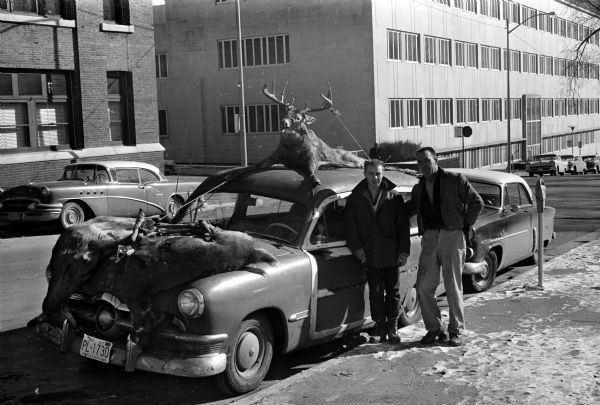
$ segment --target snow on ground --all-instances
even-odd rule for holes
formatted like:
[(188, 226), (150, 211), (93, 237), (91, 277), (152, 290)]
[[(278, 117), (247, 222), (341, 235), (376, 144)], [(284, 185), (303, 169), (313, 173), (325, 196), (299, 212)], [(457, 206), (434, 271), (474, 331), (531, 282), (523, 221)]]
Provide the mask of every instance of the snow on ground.
[[(595, 241), (571, 251), (544, 264), (543, 291), (537, 288), (538, 278), (536, 271), (531, 271), (496, 288), (468, 300), (466, 304), (469, 311), (487, 305), (496, 300), (517, 299), (521, 305), (531, 306), (532, 312), (527, 313), (512, 324), (513, 328), (487, 333), (465, 331), (466, 344), (458, 349), (445, 346), (414, 347), (407, 350), (379, 352), (372, 355), (381, 360), (392, 360), (403, 357), (412, 352), (425, 350), (441, 354), (441, 360), (429, 369), (420, 371), (425, 375), (439, 376), (439, 381), (449, 385), (468, 384), (477, 387), (478, 398), (464, 398), (463, 404), (494, 404), (498, 403), (533, 404), (585, 404), (600, 403), (600, 241)], [(403, 341), (416, 341), (423, 336), (424, 326), (420, 323), (400, 331)], [(544, 308), (551, 302), (561, 305), (558, 310)], [(588, 314), (579, 320), (580, 314)]]

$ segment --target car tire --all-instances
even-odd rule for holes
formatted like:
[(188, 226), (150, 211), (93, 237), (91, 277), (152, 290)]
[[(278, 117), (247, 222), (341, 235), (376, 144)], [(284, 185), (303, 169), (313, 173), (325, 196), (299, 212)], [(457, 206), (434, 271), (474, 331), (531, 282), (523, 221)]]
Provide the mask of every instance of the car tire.
[(482, 292), (488, 290), (493, 284), (496, 276), (498, 265), (498, 261), (496, 253), (491, 250), (486, 254), (484, 261), (485, 260), (487, 264), (487, 271), (482, 274), (475, 274), (468, 276), (468, 282), (465, 286), (469, 292)]
[(535, 175), (531, 172), (528, 172), (529, 176), (532, 177)]
[(165, 213), (169, 220), (172, 220), (177, 212), (181, 207), (183, 204), (182, 200), (178, 197), (176, 196), (172, 196), (174, 197), (170, 197), (166, 205)]
[(550, 176), (555, 176), (557, 175), (559, 171), (558, 168), (550, 174), (552, 175)]
[(85, 213), (83, 209), (78, 203), (74, 202), (66, 202), (63, 206), (59, 219), (61, 227), (64, 229), (70, 228), (72, 226), (78, 224), (83, 223), (86, 219)]
[(224, 372), (216, 376), (217, 386), (221, 392), (230, 395), (237, 395), (249, 392), (259, 387), (268, 371), (273, 357), (273, 348), (274, 344), (273, 331), (270, 323), (267, 318), (261, 315), (257, 315), (243, 321), (238, 331), (233, 338), (232, 343), (228, 349), (226, 368)]
[(405, 300), (405, 304), (400, 313), (398, 324), (401, 327), (412, 325), (418, 322), (421, 318), (421, 307), (418, 299), (417, 294), (416, 286), (413, 286), (408, 292)]

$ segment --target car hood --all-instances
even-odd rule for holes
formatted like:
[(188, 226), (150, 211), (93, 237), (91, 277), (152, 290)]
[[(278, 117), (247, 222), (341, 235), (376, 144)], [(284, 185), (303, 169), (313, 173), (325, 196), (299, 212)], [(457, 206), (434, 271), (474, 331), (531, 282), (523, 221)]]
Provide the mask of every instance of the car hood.
[(19, 199), (31, 199), (38, 200), (42, 199), (42, 188), (45, 187), (50, 191), (72, 187), (76, 187), (81, 186), (85, 182), (78, 180), (74, 181), (64, 181), (42, 182), (35, 182), (24, 185), (20, 185), (12, 188), (5, 191), (0, 200)]

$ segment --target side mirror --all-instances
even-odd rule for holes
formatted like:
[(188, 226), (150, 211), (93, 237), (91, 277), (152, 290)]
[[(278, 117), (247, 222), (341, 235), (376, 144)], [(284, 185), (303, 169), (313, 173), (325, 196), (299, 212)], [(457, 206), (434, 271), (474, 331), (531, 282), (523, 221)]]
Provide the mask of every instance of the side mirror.
[(517, 212), (519, 208), (518, 205), (514, 204), (511, 204), (510, 207), (510, 211), (514, 213), (516, 213)]

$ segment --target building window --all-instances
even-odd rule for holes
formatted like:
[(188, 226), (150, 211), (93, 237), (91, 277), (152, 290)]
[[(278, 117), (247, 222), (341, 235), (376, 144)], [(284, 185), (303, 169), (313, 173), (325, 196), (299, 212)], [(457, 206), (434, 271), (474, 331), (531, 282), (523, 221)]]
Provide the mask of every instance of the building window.
[(600, 74), (599, 65), (595, 64), (590, 64), (590, 79), (598, 79), (600, 78)]
[(567, 115), (577, 115), (579, 114), (578, 109), (578, 100), (576, 99), (568, 99), (567, 102)]
[(599, 46), (600, 42), (600, 32), (597, 32), (592, 35), (591, 35), (590, 39), (590, 43), (594, 45)]
[(66, 19), (72, 19), (75, 17), (70, 15), (69, 10), (70, 2), (66, 1), (64, 3), (59, 0), (0, 0), (0, 10), (11, 13), (32, 14), (41, 15), (47, 17), (59, 16)]
[(552, 16), (551, 16), (547, 14), (539, 14), (538, 17), (538, 26), (540, 30), (551, 33), (553, 32)]
[(436, 0), (438, 3), (443, 4), (449, 6), (450, 6), (450, 0)]
[(600, 99), (596, 98), (597, 99), (590, 99), (590, 114), (599, 114), (600, 112)]
[(500, 48), (492, 47), (481, 45), (481, 68), (487, 69), (500, 70)]
[(420, 51), (419, 36), (418, 34), (403, 32), (402, 34), (402, 38), (404, 42), (403, 51), (404, 49), (404, 60), (410, 62), (420, 62)]
[(578, 40), (578, 24), (570, 21), (567, 21), (567, 37), (573, 39)]
[(456, 41), (455, 44), (455, 66), (460, 66), (464, 67), (465, 65), (465, 44), (464, 42)]
[[(245, 119), (246, 131), (249, 133), (272, 133), (280, 131), (280, 124), (281, 119), (280, 115), (279, 106), (272, 104), (263, 104), (259, 105), (245, 105)], [(222, 133), (227, 134), (231, 134), (239, 132), (239, 106), (221, 106), (222, 129)]]
[(456, 99), (457, 107), (457, 123), (463, 123), (478, 122), (478, 106), (477, 99)]
[(579, 107), (578, 105), (578, 108), (579, 114), (589, 114), (589, 99), (586, 98), (582, 98), (578, 100)]
[(428, 63), (444, 65), (450, 65), (450, 39), (438, 38), (429, 36), (425, 36), (425, 58), (424, 62)]
[(402, 99), (390, 99), (390, 128), (402, 128), (402, 115), (403, 111), (402, 106)]
[(437, 125), (438, 121), (438, 111), (437, 107), (438, 107), (437, 103), (435, 99), (430, 99), (426, 100), (426, 125), (430, 126), (433, 125)]
[[(243, 66), (260, 66), (290, 64), (290, 54), (289, 35), (275, 35), (273, 36), (267, 36), (246, 38), (242, 40)], [(218, 46), (219, 68), (234, 68), (238, 67), (238, 49), (237, 40), (218, 40)]]
[(109, 123), (109, 137), (111, 141), (120, 141), (125, 145), (135, 145), (135, 131), (133, 125), (133, 92), (131, 76), (131, 72), (107, 72), (107, 95)]
[(167, 137), (168, 135), (167, 109), (160, 109), (158, 110), (159, 132), (159, 136), (162, 137)]
[(455, 44), (456, 55), (455, 59), (455, 63), (457, 66), (470, 67), (477, 68), (477, 44), (458, 41), (456, 41)]
[[(520, 72), (521, 72), (521, 55), (519, 51), (511, 50), (510, 67), (511, 71)], [(507, 68), (508, 59), (507, 56), (507, 51), (508, 50), (504, 49), (504, 61), (505, 61), (504, 65), (505, 71)]]
[(156, 77), (159, 78), (166, 78), (167, 76), (168, 69), (167, 68), (167, 54), (156, 54), (155, 57)]
[[(511, 119), (521, 119), (521, 99), (511, 99)], [(505, 117), (507, 120), (508, 116), (508, 107), (505, 99)]]
[(554, 23), (553, 28), (553, 32), (558, 35), (565, 37), (567, 36), (567, 23), (565, 19), (557, 17), (553, 17), (553, 21)]
[(528, 26), (532, 28), (537, 29), (537, 18), (535, 18), (537, 12), (535, 9), (524, 6), (522, 6), (522, 17), (523, 25)]
[(69, 77), (67, 73), (51, 73), (29, 72), (22, 72), (0, 73), (0, 150), (20, 148), (26, 148), (37, 149), (43, 147), (63, 145), (68, 146), (70, 142), (71, 123), (70, 114)]
[(454, 0), (454, 6), (461, 9), (475, 13), (477, 12), (476, 1), (477, 0)]
[(516, 24), (519, 24), (521, 20), (520, 17), (520, 5), (511, 1), (503, 0), (503, 9), (504, 19)]
[(539, 72), (541, 74), (552, 75), (554, 74), (553, 70), (554, 64), (553, 57), (540, 55)]
[(421, 111), (421, 99), (406, 99), (406, 105), (407, 111), (406, 116), (407, 120), (406, 125), (408, 127), (416, 127), (421, 126), (422, 122)]
[(554, 116), (565, 116), (566, 114), (566, 99), (562, 98), (558, 99), (554, 99)]
[(554, 58), (554, 75), (561, 76), (566, 76), (566, 60), (561, 58)]
[(388, 59), (395, 60), (401, 60), (401, 33), (397, 31), (387, 30), (388, 42)]
[(491, 101), (490, 99), (482, 99), (481, 118), (481, 122), (486, 122), (490, 121), (490, 117)]
[(501, 99), (497, 98), (499, 99), (492, 99), (492, 106), (491, 104), (492, 110), (492, 121), (500, 121), (501, 119)]
[(439, 99), (439, 115), (440, 119), (439, 124), (444, 125), (452, 124), (452, 99)]
[(116, 24), (125, 25), (130, 25), (130, 19), (129, 0), (103, 0), (103, 20), (113, 22)]
[(480, 0), (480, 13), (487, 16), (495, 18), (500, 19), (500, 0)]
[(525, 73), (538, 73), (538, 64), (537, 55), (535, 54), (523, 52), (523, 64), (522, 71)]
[(544, 117), (552, 117), (553, 115), (553, 99), (549, 98), (545, 98), (541, 100), (541, 116)]
[(426, 125), (448, 125), (452, 123), (452, 99), (426, 99)]

